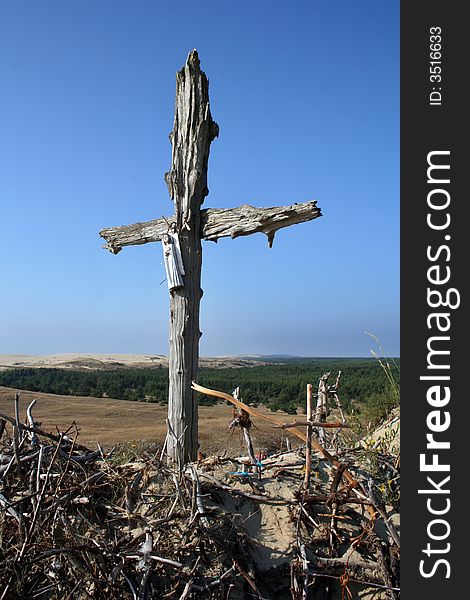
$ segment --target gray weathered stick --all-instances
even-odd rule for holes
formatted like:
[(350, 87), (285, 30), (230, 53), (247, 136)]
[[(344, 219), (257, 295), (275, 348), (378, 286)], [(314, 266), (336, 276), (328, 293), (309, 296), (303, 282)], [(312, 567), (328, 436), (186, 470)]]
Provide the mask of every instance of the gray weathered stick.
[[(305, 474), (304, 485), (306, 492), (309, 487), (311, 468), (311, 446), (312, 426), (308, 423), (306, 434), (306, 453)], [(312, 421), (312, 384), (307, 384), (307, 421)]]
[(313, 421), (309, 421), (297, 421), (290, 423), (284, 423), (277, 426), (273, 426), (273, 428), (278, 428), (287, 429), (296, 427), (301, 426), (306, 426), (326, 428), (350, 428), (350, 425), (340, 422), (322, 422), (311, 420)]
[(195, 50), (189, 53), (185, 66), (176, 76), (176, 95), (174, 125), (170, 137), (172, 144), (172, 157), (171, 170), (164, 176), (175, 208), (174, 229), (179, 238), (182, 262), (185, 272), (184, 287), (172, 290), (170, 297), (170, 327), (168, 412), (169, 434), (167, 442), (167, 452), (170, 459), (175, 462), (180, 461), (180, 467), (187, 462), (196, 460), (198, 447), (198, 402), (191, 385), (197, 374), (198, 368), (200, 330), (199, 325), (200, 300), (202, 296), (201, 283), (202, 252), (201, 239), (201, 214), (200, 207), (208, 193), (207, 182), (207, 169), (211, 143), (218, 134), (218, 125), (212, 120), (209, 103), (209, 84), (205, 74), (201, 69), (198, 55)]
[[(249, 427), (244, 424), (243, 414), (245, 414), (249, 425), (251, 424), (248, 413), (244, 412), (243, 409), (238, 409), (239, 416), (235, 419), (231, 425), (231, 427), (237, 425), (241, 427), (242, 432), (244, 439), (246, 449), (251, 461), (253, 466), (258, 470), (258, 474), (261, 479), (261, 471), (258, 467), (258, 462), (255, 455), (251, 438)], [(241, 388), (237, 387), (232, 394), (234, 398), (238, 401), (240, 401), (240, 389)]]
[(209, 523), (207, 518), (205, 515), (205, 510), (202, 499), (201, 488), (197, 472), (193, 465), (189, 465), (189, 472), (195, 488), (195, 497), (197, 510), (200, 516), (200, 520), (201, 524), (205, 527), (209, 527)]
[[(292, 205), (263, 208), (257, 208), (246, 204), (239, 207), (228, 209), (209, 209), (201, 210), (201, 228), (200, 235), (202, 239), (216, 242), (219, 238), (228, 237), (234, 238), (255, 233), (262, 233), (268, 236), (271, 245), (275, 232), (282, 228), (316, 219), (321, 216), (321, 209), (317, 207), (316, 201), (311, 201)], [(152, 221), (102, 229), (98, 234), (107, 241), (104, 247), (114, 254), (118, 253), (123, 247), (161, 241), (168, 230), (169, 223), (174, 222), (174, 217), (157, 219)]]
[[(33, 399), (29, 405), (26, 410), (27, 418), (29, 426), (33, 429), (35, 428), (36, 424), (32, 415), (32, 409), (36, 403), (36, 399)], [(33, 431), (29, 433), (30, 440), (33, 447), (39, 445), (39, 439), (36, 433)]]
[(21, 425), (20, 421), (19, 412), (19, 403), (20, 395), (18, 391), (15, 395), (14, 403), (15, 411), (15, 421), (13, 435), (13, 444), (15, 459), (17, 463), (17, 466), (20, 477), (22, 476), (23, 470), (21, 464), (20, 456), (19, 452), (20, 438), (19, 434)]

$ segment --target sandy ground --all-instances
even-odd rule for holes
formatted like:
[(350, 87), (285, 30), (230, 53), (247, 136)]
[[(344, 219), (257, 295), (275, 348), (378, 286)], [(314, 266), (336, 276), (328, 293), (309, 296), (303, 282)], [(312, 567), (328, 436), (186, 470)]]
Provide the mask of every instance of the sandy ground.
[[(139, 440), (162, 443), (165, 435), (166, 408), (158, 405), (100, 398), (62, 396), (24, 391), (20, 395), (20, 417), (24, 418), (26, 408), (33, 398), (38, 399), (33, 412), (43, 429), (53, 431), (67, 429), (74, 419), (80, 429), (79, 441), (91, 447), (98, 442), (106, 448), (120, 442), (138, 443)], [(267, 598), (291, 598), (289, 566), (297, 551), (297, 519), (291, 505), (278, 505), (254, 501), (219, 489), (214, 497), (209, 494), (203, 494), (206, 511), (223, 510), (232, 516), (233, 522), (248, 540), (246, 548), (262, 579)], [(199, 465), (199, 477), (203, 482), (206, 475), (245, 493), (254, 492), (253, 487), (272, 498), (293, 500), (304, 479), (304, 458), (295, 451), (263, 460), (262, 480), (253, 479), (252, 484), (239, 474), (242, 459), (236, 457), (245, 454), (240, 436), (229, 431), (228, 426), (232, 418), (232, 408), (223, 403), (212, 407), (200, 407), (200, 435), (201, 449), (207, 456)], [(315, 560), (321, 561), (326, 552), (330, 519), (322, 505), (315, 510), (309, 541), (315, 551)], [(252, 428), (252, 434), (255, 450), (275, 450), (285, 448), (284, 437), (280, 431), (258, 421), (259, 430)], [(334, 472), (328, 462), (313, 456), (311, 491), (329, 490)], [(374, 565), (370, 556), (349, 544), (338, 546), (339, 557), (353, 567), (363, 565), (372, 569)], [(384, 590), (369, 588), (350, 583), (351, 598), (366, 600), (384, 600), (388, 597)], [(0, 386), (0, 412), (13, 417), (15, 390)], [(349, 518), (343, 517), (339, 524), (340, 531), (350, 539), (360, 536), (364, 529)], [(347, 596), (334, 579), (328, 591), (317, 590), (315, 597), (323, 600), (327, 598), (338, 600)], [(399, 528), (399, 514), (387, 506), (388, 518)], [(157, 472), (158, 477), (144, 477), (149, 486), (146, 492), (152, 492), (153, 482), (161, 482), (161, 477)], [(377, 534), (384, 539), (388, 539), (388, 535), (381, 521), (375, 527)], [(280, 420), (291, 421), (293, 417), (283, 413), (275, 413)], [(391, 420), (393, 426), (398, 421), (395, 414)], [(232, 460), (216, 458), (225, 454)], [(260, 408), (260, 412), (271, 413), (266, 409)], [(234, 600), (241, 600), (241, 596), (234, 596)]]
[(168, 363), (165, 356), (157, 355), (119, 354), (96, 354), (74, 353), (60, 353), (51, 355), (3, 354), (0, 355), (0, 367), (6, 368), (17, 367), (64, 367), (73, 365), (74, 363), (78, 365), (96, 361), (104, 365), (108, 365), (137, 366), (135, 365), (156, 366)]
[[(23, 367), (46, 368), (93, 369), (106, 369), (120, 367), (134, 368), (155, 367), (168, 367), (168, 358), (163, 355), (117, 354), (60, 353), (51, 355), (1, 354), (0, 355), (0, 369), (19, 368)], [(236, 368), (264, 364), (265, 363), (235, 356), (223, 356), (221, 357), (200, 357), (200, 366), (217, 368), (226, 367)]]
[[(127, 442), (136, 443), (140, 441), (147, 442), (163, 443), (166, 433), (167, 407), (154, 404), (89, 397), (63, 396), (36, 392), (20, 391), (20, 408), (23, 419), (27, 405), (35, 398), (37, 402), (33, 411), (34, 418), (42, 424), (43, 429), (54, 432), (58, 429), (63, 432), (75, 421), (80, 429), (80, 441), (84, 444), (93, 446), (99, 443), (104, 446)], [(211, 407), (200, 406), (199, 411), (199, 439), (201, 446), (201, 451), (207, 454), (221, 454), (226, 450), (232, 452), (241, 452), (243, 445), (238, 429), (232, 432), (227, 428), (232, 418), (232, 408), (224, 403)], [(260, 422), (252, 431), (255, 450), (278, 449), (285, 443), (285, 435), (268, 424)], [(16, 390), (0, 386), (0, 413), (14, 417), (14, 408), (13, 401)], [(280, 420), (291, 421), (293, 417), (279, 411), (276, 415)], [(268, 409), (260, 408), (260, 411), (272, 414)], [(296, 445), (295, 438), (291, 441)]]

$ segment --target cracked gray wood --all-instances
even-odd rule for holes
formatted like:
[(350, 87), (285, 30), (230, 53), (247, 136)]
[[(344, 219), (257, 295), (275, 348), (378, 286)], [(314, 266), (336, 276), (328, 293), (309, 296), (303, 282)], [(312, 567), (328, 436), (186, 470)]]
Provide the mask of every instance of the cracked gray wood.
[[(246, 204), (236, 208), (226, 209), (206, 209), (201, 211), (201, 238), (207, 240), (216, 242), (219, 238), (226, 237), (234, 238), (255, 233), (264, 233), (271, 239), (276, 231), (282, 228), (312, 220), (321, 216), (321, 210), (317, 207), (316, 200), (304, 203), (299, 203), (288, 206), (282, 206), (263, 208), (257, 208)], [(174, 221), (173, 216), (142, 223), (106, 228), (100, 231), (99, 235), (107, 241), (104, 247), (116, 255), (123, 247), (161, 241)]]
[(172, 291), (170, 295), (169, 386), (168, 410), (169, 432), (167, 443), (167, 452), (171, 459), (181, 467), (185, 463), (196, 459), (198, 447), (198, 405), (196, 395), (191, 386), (193, 380), (197, 378), (199, 353), (199, 308), (202, 295), (201, 284), (202, 251), (201, 242), (201, 218), (200, 207), (208, 193), (207, 182), (207, 169), (211, 142), (218, 134), (218, 125), (212, 120), (209, 103), (208, 82), (205, 74), (200, 68), (200, 62), (196, 51), (192, 51), (188, 56), (186, 64), (176, 77), (176, 95), (174, 125), (170, 138), (172, 145), (172, 158), (171, 169), (165, 176), (170, 196), (174, 202), (175, 212), (173, 219), (175, 229), (180, 241), (181, 255), (185, 271), (184, 286)]
[(196, 460), (198, 447), (198, 412), (197, 399), (190, 383), (197, 379), (199, 352), (199, 311), (201, 296), (202, 239), (216, 242), (221, 236), (234, 238), (260, 232), (266, 235), (271, 246), (276, 232), (281, 228), (312, 220), (322, 215), (315, 201), (288, 206), (257, 208), (246, 204), (237, 208), (200, 210), (207, 193), (207, 173), (210, 145), (219, 132), (218, 126), (211, 118), (207, 77), (201, 69), (197, 51), (189, 52), (185, 66), (176, 74), (176, 95), (174, 125), (170, 137), (172, 148), (171, 170), (164, 175), (170, 196), (174, 203), (174, 216), (142, 223), (102, 229), (99, 234), (107, 241), (105, 247), (116, 255), (123, 247), (161, 241), (169, 233), (176, 234), (181, 250), (182, 268), (176, 274), (176, 256), (172, 257), (175, 268), (169, 283), (170, 290), (169, 378), (167, 455), (181, 469), (186, 462)]

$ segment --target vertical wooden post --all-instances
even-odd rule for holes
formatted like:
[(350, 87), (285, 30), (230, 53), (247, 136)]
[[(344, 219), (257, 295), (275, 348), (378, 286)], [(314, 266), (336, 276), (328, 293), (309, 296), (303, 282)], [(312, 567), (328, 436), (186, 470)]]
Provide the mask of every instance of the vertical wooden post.
[[(319, 379), (317, 405), (316, 409), (315, 420), (319, 422), (325, 422), (328, 412), (328, 387), (327, 382), (331, 373), (327, 372)], [(318, 430), (318, 436), (321, 443), (323, 446), (325, 443), (325, 431), (321, 426)]]
[[(311, 466), (311, 446), (312, 426), (308, 424), (307, 428), (306, 441), (306, 458), (305, 475), (304, 486), (306, 491), (308, 491), (309, 484), (310, 480)], [(312, 388), (313, 388), (312, 384), (307, 384), (307, 421), (312, 421), (312, 394), (313, 396)]]
[(200, 208), (208, 192), (207, 183), (207, 169), (211, 142), (218, 134), (218, 125), (212, 120), (209, 105), (208, 80), (201, 70), (198, 55), (195, 50), (189, 53), (185, 66), (176, 76), (176, 95), (174, 125), (170, 138), (172, 145), (172, 168), (164, 177), (175, 206), (175, 217), (174, 230), (179, 239), (185, 275), (183, 286), (170, 292), (169, 386), (167, 451), (169, 458), (180, 466), (197, 458), (198, 440), (198, 413), (196, 396), (191, 387), (191, 382), (197, 378), (199, 351), (199, 309), (202, 291), (200, 286), (202, 259)]
[(271, 247), (276, 230), (322, 216), (314, 201), (289, 206), (258, 209), (248, 205), (231, 209), (207, 209), (201, 214), (201, 206), (208, 193), (207, 172), (211, 142), (218, 136), (219, 127), (211, 118), (207, 76), (201, 71), (198, 54), (194, 49), (188, 56), (185, 66), (176, 76), (176, 94), (174, 124), (170, 137), (172, 145), (172, 157), (171, 170), (164, 176), (175, 207), (174, 216), (169, 219), (164, 217), (149, 222), (103, 229), (100, 234), (107, 242), (105, 247), (116, 255), (125, 246), (162, 241), (170, 296), (168, 432), (164, 447), (171, 461), (182, 467), (185, 463), (196, 459), (198, 448), (198, 421), (197, 398), (191, 387), (192, 381), (197, 379), (199, 352), (199, 308), (202, 295), (201, 284), (202, 251), (201, 238), (216, 241), (222, 237), (236, 237), (261, 232), (267, 235)]
[(328, 393), (327, 382), (330, 376), (330, 372), (323, 374), (319, 380), (318, 393), (318, 397), (316, 411), (315, 419), (320, 422), (325, 422), (328, 410)]
[[(257, 472), (260, 480), (261, 478), (261, 467), (257, 465), (261, 462), (261, 455), (259, 462), (256, 457), (253, 446), (249, 429), (251, 425), (251, 421), (248, 413), (242, 409), (238, 409), (238, 416), (235, 418), (230, 427), (237, 425), (241, 427), (244, 439), (245, 446), (249, 457), (252, 463), (253, 467)], [(240, 389), (238, 386), (233, 392), (232, 396), (237, 400), (240, 400)]]

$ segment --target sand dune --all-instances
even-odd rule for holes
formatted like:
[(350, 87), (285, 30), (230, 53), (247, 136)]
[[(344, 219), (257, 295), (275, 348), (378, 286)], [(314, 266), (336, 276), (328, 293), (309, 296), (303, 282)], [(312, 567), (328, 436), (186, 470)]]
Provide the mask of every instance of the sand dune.
[[(19, 368), (57, 368), (80, 369), (107, 369), (119, 367), (135, 368), (154, 367), (168, 367), (168, 358), (163, 355), (137, 354), (115, 354), (59, 353), (48, 355), (8, 354), (0, 354), (0, 369)], [(222, 357), (200, 357), (200, 366), (218, 368), (229, 367), (233, 368), (257, 365), (267, 363), (234, 356), (224, 356)]]

